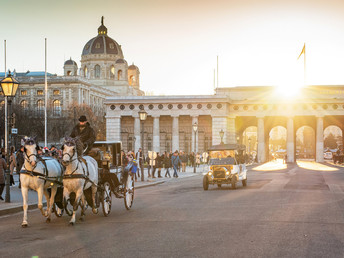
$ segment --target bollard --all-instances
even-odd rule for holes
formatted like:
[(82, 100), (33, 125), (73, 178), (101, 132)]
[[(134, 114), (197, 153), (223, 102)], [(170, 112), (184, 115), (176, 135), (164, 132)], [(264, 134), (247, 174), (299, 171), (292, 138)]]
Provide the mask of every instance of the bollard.
[(5, 173), (5, 185), (6, 189), (5, 202), (10, 203), (10, 171), (8, 168)]

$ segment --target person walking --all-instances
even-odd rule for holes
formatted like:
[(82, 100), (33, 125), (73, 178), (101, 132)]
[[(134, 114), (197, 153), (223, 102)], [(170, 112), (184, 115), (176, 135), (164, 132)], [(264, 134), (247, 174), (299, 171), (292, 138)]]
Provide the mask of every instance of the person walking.
[(164, 158), (164, 166), (166, 170), (165, 176), (166, 178), (168, 174), (169, 178), (171, 178), (169, 171), (170, 166), (171, 168), (171, 159), (169, 154), (165, 151)]
[(10, 155), (9, 160), (10, 158), (10, 186), (15, 185), (14, 180), (13, 174), (16, 163), (15, 150), (14, 146), (11, 146), (10, 151)]
[(5, 172), (7, 167), (5, 159), (1, 156), (0, 159), (0, 200), (4, 200), (2, 196), (3, 191), (5, 186)]
[(161, 170), (163, 166), (163, 159), (164, 159), (163, 155), (160, 155), (158, 151), (157, 156), (157, 162), (158, 174), (158, 178), (162, 178), (161, 174)]
[(198, 152), (196, 155), (196, 165), (198, 168), (201, 163), (201, 156)]
[(144, 162), (145, 158), (141, 148), (139, 148), (138, 152), (136, 154), (136, 159), (138, 163), (138, 165), (137, 172), (139, 178), (140, 176), (140, 170), (142, 174), (143, 172), (144, 174)]
[(20, 172), (23, 166), (24, 162), (24, 146), (21, 146), (19, 150), (17, 151), (16, 156), (16, 169), (17, 173), (19, 176), (19, 186), (17, 187), (21, 188), (20, 176)]
[(185, 152), (181, 152), (181, 156), (180, 157), (182, 164), (182, 172), (186, 172), (186, 165), (188, 160), (187, 156)]
[(171, 159), (172, 163), (172, 164), (174, 171), (173, 177), (174, 177), (178, 178), (177, 169), (178, 169), (178, 165), (182, 164), (181, 163), (181, 161), (178, 154), (178, 151), (176, 150), (173, 155)]

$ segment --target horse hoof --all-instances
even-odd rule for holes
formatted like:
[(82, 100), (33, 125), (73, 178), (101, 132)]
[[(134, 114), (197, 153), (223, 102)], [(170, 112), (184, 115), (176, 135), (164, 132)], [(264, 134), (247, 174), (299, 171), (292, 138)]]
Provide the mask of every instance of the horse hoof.
[(46, 223), (50, 223), (51, 221), (50, 217), (49, 219), (48, 217), (46, 220)]
[(93, 210), (92, 208), (92, 212), (95, 214), (98, 214), (98, 210), (99, 209), (95, 208)]
[(22, 223), (22, 228), (24, 228), (28, 227), (28, 224), (26, 223)]
[(82, 217), (79, 218), (80, 221), (84, 221), (84, 218)]
[(74, 226), (75, 223), (73, 222), (69, 222), (70, 227), (71, 226)]

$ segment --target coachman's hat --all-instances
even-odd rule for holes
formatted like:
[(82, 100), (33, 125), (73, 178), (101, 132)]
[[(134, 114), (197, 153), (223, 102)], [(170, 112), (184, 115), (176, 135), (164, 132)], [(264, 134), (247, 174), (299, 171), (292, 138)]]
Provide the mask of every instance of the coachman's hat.
[(88, 120), (87, 119), (86, 116), (82, 115), (83, 116), (80, 116), (79, 120), (80, 122), (84, 122)]

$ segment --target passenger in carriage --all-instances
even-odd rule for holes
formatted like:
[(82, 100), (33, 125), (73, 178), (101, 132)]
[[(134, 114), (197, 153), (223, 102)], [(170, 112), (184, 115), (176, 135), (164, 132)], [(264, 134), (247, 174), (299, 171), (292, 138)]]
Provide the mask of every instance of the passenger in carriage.
[[(74, 127), (70, 136), (71, 138), (79, 137), (83, 145), (83, 148), (86, 149), (84, 152), (84, 156), (85, 154), (86, 156), (91, 149), (96, 139), (96, 135), (94, 130), (87, 121), (87, 119), (85, 115), (81, 115), (79, 119), (79, 123)], [(78, 153), (82, 153), (83, 151), (79, 150), (78, 149)]]

